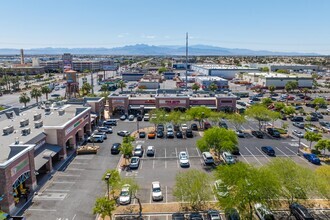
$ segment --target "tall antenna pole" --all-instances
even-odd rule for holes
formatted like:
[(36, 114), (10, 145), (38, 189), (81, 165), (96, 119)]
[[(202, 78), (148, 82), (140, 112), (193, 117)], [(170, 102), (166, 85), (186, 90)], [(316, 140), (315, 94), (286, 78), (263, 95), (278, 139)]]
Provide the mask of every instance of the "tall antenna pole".
[(188, 89), (188, 76), (187, 78), (188, 70), (188, 31), (186, 34), (186, 67), (185, 80), (186, 80), (185, 87), (186, 92)]

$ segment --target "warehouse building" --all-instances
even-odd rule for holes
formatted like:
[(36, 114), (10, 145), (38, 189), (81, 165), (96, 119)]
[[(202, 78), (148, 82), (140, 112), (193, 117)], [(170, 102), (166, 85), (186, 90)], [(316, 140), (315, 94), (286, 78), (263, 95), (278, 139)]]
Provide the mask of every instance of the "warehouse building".
[(265, 88), (267, 88), (272, 85), (274, 85), (277, 89), (284, 88), (288, 81), (297, 81), (298, 83), (298, 87), (301, 88), (312, 88), (313, 84), (313, 79), (311, 75), (305, 74), (288, 74), (272, 73), (274, 72), (268, 73), (263, 73), (260, 72), (256, 73), (245, 73), (241, 75), (242, 79), (243, 80), (252, 83), (252, 85), (256, 85), (261, 86)]
[(234, 78), (237, 73), (254, 72), (259, 72), (259, 68), (255, 68), (236, 66), (224, 65), (204, 64), (193, 64), (195, 65), (191, 65), (191, 70), (195, 71), (205, 76), (217, 76), (226, 79), (230, 80)]
[(209, 90), (209, 88), (211, 84), (215, 84), (216, 85), (218, 89), (216, 90), (221, 90), (227, 88), (228, 88), (228, 80), (224, 79), (220, 77), (212, 76), (196, 76), (195, 78), (195, 82), (204, 90)]
[(286, 70), (296, 72), (305, 72), (320, 71), (320, 67), (318, 65), (292, 64), (276, 63), (264, 64), (260, 64), (255, 63), (249, 65), (254, 68), (259, 68), (268, 67), (271, 72), (275, 72), (279, 70)]

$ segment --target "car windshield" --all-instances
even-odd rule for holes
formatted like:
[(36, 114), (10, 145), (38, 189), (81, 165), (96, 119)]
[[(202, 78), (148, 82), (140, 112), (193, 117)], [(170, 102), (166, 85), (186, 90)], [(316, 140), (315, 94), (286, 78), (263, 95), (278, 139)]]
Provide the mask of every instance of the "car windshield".
[(137, 158), (132, 158), (131, 161), (131, 163), (136, 163), (137, 162)]
[(180, 157), (180, 159), (187, 159), (187, 156), (184, 154), (183, 153)]
[(228, 155), (227, 154), (227, 159), (232, 159), (232, 156)]
[(127, 191), (121, 191), (120, 196), (128, 196), (129, 194), (129, 192)]
[(153, 192), (161, 192), (161, 190), (158, 186), (157, 188), (153, 188)]

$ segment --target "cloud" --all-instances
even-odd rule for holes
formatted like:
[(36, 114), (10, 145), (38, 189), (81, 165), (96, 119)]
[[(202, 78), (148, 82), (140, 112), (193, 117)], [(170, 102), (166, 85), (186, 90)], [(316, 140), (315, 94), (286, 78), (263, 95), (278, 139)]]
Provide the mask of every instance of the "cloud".
[(120, 33), (122, 34), (118, 34), (117, 37), (119, 38), (123, 38), (129, 35), (129, 33)]
[(157, 37), (154, 35), (144, 35), (143, 33), (142, 38), (150, 39), (154, 39)]

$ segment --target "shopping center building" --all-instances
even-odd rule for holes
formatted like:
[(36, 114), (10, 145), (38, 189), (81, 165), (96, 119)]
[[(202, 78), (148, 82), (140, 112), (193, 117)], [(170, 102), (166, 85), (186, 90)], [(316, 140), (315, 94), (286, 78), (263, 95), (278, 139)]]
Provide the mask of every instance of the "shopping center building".
[(191, 107), (200, 106), (205, 106), (211, 109), (219, 111), (236, 111), (236, 96), (223, 94), (209, 95), (211, 94), (177, 94), (159, 93), (154, 95), (152, 94), (113, 94), (109, 96), (109, 110), (110, 114), (114, 114), (118, 112), (123, 113), (136, 113), (143, 114), (153, 109), (163, 109), (167, 111), (174, 110), (185, 110)]
[(76, 147), (82, 144), (91, 132), (95, 123), (103, 117), (104, 105), (104, 97), (85, 100), (84, 104), (68, 104), (61, 102), (51, 104), (47, 104), (21, 112), (16, 108), (7, 110), (0, 115), (0, 125), (2, 129), (2, 135), (0, 143), (0, 210), (10, 213), (14, 213), (17, 209), (18, 205), (25, 201), (37, 187), (39, 178), (46, 173), (52, 171), (53, 165), (75, 152)]

